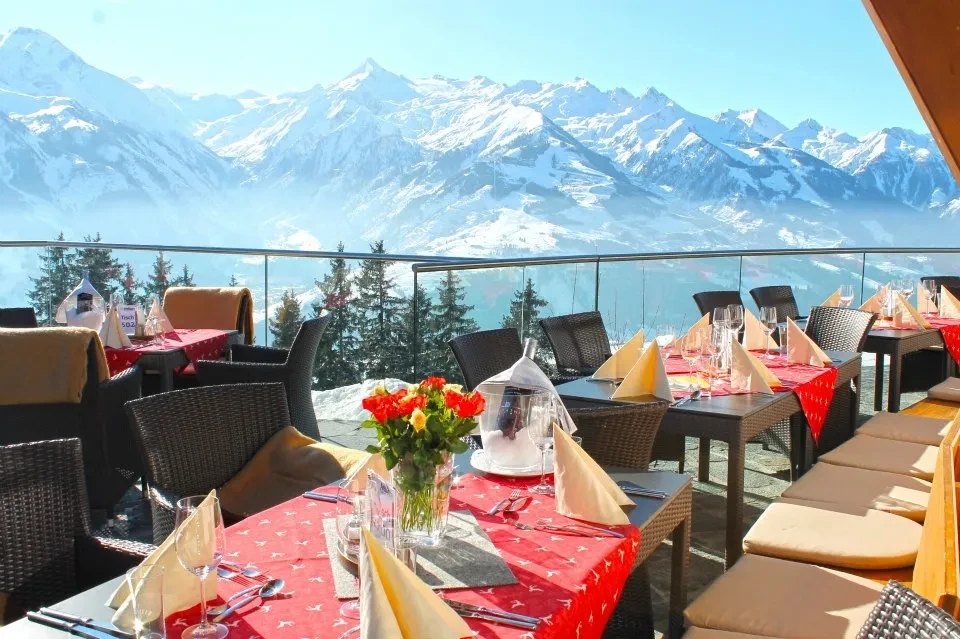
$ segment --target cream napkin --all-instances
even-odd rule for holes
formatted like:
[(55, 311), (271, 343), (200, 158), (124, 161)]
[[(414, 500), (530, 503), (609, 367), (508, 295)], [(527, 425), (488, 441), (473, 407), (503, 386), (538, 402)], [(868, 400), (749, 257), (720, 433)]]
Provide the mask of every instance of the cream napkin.
[(644, 344), (644, 331), (640, 330), (599, 367), (593, 375), (593, 379), (623, 379), (638, 361)]
[(657, 343), (653, 341), (626, 376), (611, 397), (617, 399), (627, 398), (650, 394), (662, 399), (673, 401), (673, 396), (669, 385), (669, 381)]
[(922, 283), (918, 285), (918, 303), (917, 308), (920, 313), (931, 313), (936, 314), (938, 311), (936, 304), (934, 303), (927, 290)]
[(148, 314), (147, 319), (148, 325), (150, 319), (154, 317), (160, 317), (160, 329), (162, 333), (168, 333), (175, 330), (172, 324), (161, 307), (158, 300), (154, 299), (150, 312)]
[(779, 386), (780, 382), (758, 358), (749, 352), (736, 340), (731, 340), (731, 386), (735, 389), (758, 393), (773, 394), (772, 386)]
[(825, 300), (821, 304), (820, 306), (827, 307), (839, 307), (841, 302), (841, 289), (839, 288)]
[(777, 350), (778, 346), (771, 336), (765, 334), (762, 326), (759, 320), (751, 311), (744, 309), (744, 338), (743, 345), (746, 350)]
[(600, 466), (567, 434), (555, 426), (554, 431), (554, 456), (556, 503), (557, 512), (568, 517), (609, 525), (621, 525), (629, 523), (629, 519), (622, 507), (635, 507), (634, 502), (626, 495)]
[(133, 344), (123, 330), (120, 321), (118, 309), (111, 307), (100, 329), (100, 337), (104, 347), (115, 348), (124, 348), (129, 347)]
[(792, 319), (788, 318), (787, 331), (788, 362), (804, 364), (820, 367), (830, 366), (832, 360)]
[(685, 339), (693, 335), (699, 333), (707, 339), (711, 338), (711, 326), (709, 313), (702, 316), (685, 334), (682, 339)]
[(370, 455), (368, 459), (362, 464), (357, 467), (344, 481), (345, 485), (349, 486), (353, 492), (366, 492), (368, 477), (368, 471), (372, 470), (385, 480), (390, 481), (390, 473), (387, 469), (383, 457), (378, 453)]
[(880, 314), (882, 309), (883, 304), (887, 295), (888, 287), (883, 285), (878, 291), (860, 306), (860, 310)]
[(897, 314), (903, 318), (908, 317), (920, 328), (926, 330), (930, 329), (931, 325), (909, 301), (900, 292), (896, 292), (897, 306)]
[[(164, 607), (167, 613), (188, 609), (200, 603), (200, 581), (197, 576), (183, 568), (178, 559), (175, 542), (176, 530), (144, 560), (144, 564), (152, 563), (163, 568)], [(132, 601), (128, 585), (125, 580), (111, 596), (106, 605), (117, 610), (110, 621), (119, 628), (130, 632), (134, 631)], [(198, 514), (203, 516), (205, 507), (212, 505), (216, 494), (215, 490), (210, 492), (195, 513), (186, 519), (182, 525), (189, 526), (198, 525), (202, 520), (197, 518)], [(217, 598), (217, 575), (214, 570), (205, 580), (205, 591), (208, 601)]]
[(474, 634), (464, 620), (431, 589), (384, 547), (367, 528), (363, 528), (360, 558), (361, 615), (359, 639), (455, 639), (472, 638)]
[(939, 310), (941, 318), (960, 319), (960, 301), (945, 287), (941, 285), (940, 296), (940, 306)]

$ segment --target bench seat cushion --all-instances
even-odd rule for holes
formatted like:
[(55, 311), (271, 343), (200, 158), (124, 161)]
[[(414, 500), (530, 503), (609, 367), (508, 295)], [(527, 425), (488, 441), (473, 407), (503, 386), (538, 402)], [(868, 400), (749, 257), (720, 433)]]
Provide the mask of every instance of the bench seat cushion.
[(932, 479), (936, 462), (938, 450), (937, 446), (930, 446), (908, 442), (858, 435), (820, 457), (819, 462), (871, 470), (875, 470), (916, 477), (928, 481)]
[(951, 420), (940, 419), (897, 413), (880, 412), (866, 422), (857, 430), (857, 434), (867, 435), (880, 438), (910, 442), (932, 446), (939, 446), (947, 432)]

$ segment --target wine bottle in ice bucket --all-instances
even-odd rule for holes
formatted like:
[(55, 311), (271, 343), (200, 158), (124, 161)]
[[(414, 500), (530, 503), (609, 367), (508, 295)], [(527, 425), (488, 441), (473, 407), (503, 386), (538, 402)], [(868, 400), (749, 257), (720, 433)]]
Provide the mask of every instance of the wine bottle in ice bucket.
[[(507, 386), (504, 390), (502, 402), (498, 411), (497, 426), (505, 438), (513, 440), (523, 427), (523, 416), (522, 397), (532, 394), (531, 390)], [(538, 346), (537, 339), (527, 338), (524, 343), (523, 356), (533, 360)]]

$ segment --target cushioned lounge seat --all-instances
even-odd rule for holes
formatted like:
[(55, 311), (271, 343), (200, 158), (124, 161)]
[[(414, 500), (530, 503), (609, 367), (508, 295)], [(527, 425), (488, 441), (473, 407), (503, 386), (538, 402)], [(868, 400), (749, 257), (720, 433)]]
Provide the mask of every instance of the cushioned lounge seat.
[(886, 472), (917, 477), (929, 481), (933, 476), (938, 451), (937, 447), (907, 442), (858, 435), (820, 457), (818, 461), (831, 464)]
[(747, 553), (846, 569), (871, 570), (884, 570), (912, 567), (915, 563), (923, 526), (915, 522), (892, 514), (857, 506), (787, 499), (782, 499), (768, 507), (746, 535), (742, 546)]
[(952, 402), (960, 402), (960, 378), (950, 377), (944, 381), (932, 387), (928, 391), (928, 397)]
[(886, 439), (910, 442), (932, 446), (937, 446), (941, 443), (949, 428), (950, 420), (938, 419), (898, 413), (880, 412), (861, 426), (856, 433)]
[(764, 636), (740, 633), (721, 631), (709, 629), (697, 628), (689, 628), (684, 635), (684, 639), (772, 639)]
[(899, 474), (826, 464), (816, 464), (812, 469), (786, 489), (782, 496), (786, 498), (842, 504), (864, 507), (891, 513), (919, 522), (923, 521), (926, 514), (931, 484), (921, 479)]
[(820, 566), (755, 555), (744, 555), (731, 569), (721, 576), (685, 610), (686, 625), (785, 639), (808, 639), (815, 637), (842, 639), (854, 639), (879, 597), (882, 586), (870, 580)]

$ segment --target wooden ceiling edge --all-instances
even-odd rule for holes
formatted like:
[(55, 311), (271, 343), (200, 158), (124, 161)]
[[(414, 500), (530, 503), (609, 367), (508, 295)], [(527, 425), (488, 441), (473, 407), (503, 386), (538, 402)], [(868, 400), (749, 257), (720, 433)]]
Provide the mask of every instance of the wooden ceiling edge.
[(912, 75), (903, 62), (897, 46), (890, 36), (881, 18), (873, 4), (874, 0), (862, 0), (865, 8), (903, 79), (918, 109), (940, 150), (956, 181), (960, 184), (960, 158), (955, 157), (942, 134), (936, 117), (929, 111)]

